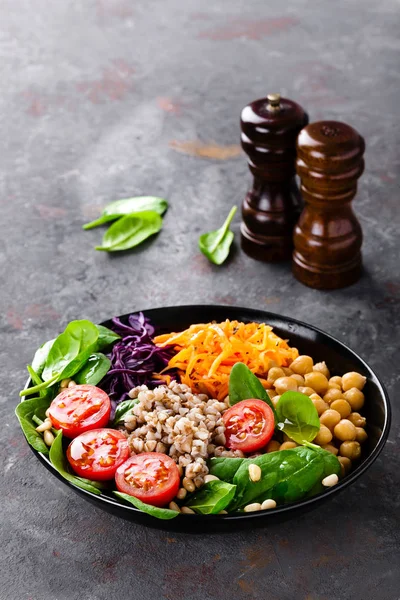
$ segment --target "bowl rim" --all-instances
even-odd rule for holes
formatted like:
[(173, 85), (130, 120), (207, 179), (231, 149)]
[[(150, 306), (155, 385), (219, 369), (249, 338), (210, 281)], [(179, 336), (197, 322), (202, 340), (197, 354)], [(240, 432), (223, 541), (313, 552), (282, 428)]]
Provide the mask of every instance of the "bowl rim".
[[(336, 485), (310, 498), (300, 500), (268, 510), (263, 510), (246, 513), (220, 515), (180, 514), (171, 521), (175, 522), (184, 518), (188, 524), (194, 520), (209, 524), (213, 523), (245, 521), (277, 517), (295, 509), (310, 508), (346, 488), (361, 476), (375, 461), (382, 451), (390, 432), (392, 413), (389, 396), (385, 386), (379, 377), (363, 358), (346, 344), (327, 332), (305, 322), (294, 318), (264, 310), (234, 305), (214, 304), (188, 304), (157, 307), (135, 310), (116, 317), (122, 319), (132, 314), (142, 312), (146, 317), (146, 313), (180, 309), (193, 310), (201, 310), (208, 309), (241, 311), (250, 315), (265, 314), (265, 320), (269, 317), (292, 323), (313, 331), (334, 342), (345, 349), (361, 362), (366, 370), (372, 375), (378, 385), (385, 409), (384, 422), (381, 435), (377, 444), (368, 457), (353, 471)], [(130, 514), (145, 515), (153, 521), (159, 521), (159, 519), (144, 513), (135, 507), (124, 504), (111, 496), (97, 495), (76, 486), (61, 476), (49, 460), (48, 456), (36, 450), (28, 444), (39, 460), (47, 469), (63, 483), (76, 492), (99, 505), (103, 504), (116, 507), (120, 511)], [(99, 322), (100, 326), (108, 323), (113, 317)], [(29, 388), (31, 380), (29, 377), (23, 389)]]

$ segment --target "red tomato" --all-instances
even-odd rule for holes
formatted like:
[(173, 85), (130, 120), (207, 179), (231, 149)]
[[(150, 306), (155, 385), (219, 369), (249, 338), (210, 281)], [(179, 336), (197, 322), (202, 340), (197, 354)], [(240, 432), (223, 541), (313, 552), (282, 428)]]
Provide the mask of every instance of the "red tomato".
[(86, 431), (106, 426), (109, 421), (111, 409), (111, 403), (107, 394), (102, 390), (92, 385), (78, 385), (64, 390), (52, 401), (49, 410), (49, 415), (53, 425), (57, 429), (61, 429), (66, 437), (73, 438)]
[(113, 479), (117, 469), (129, 456), (129, 448), (127, 439), (122, 432), (112, 429), (102, 429), (89, 430), (75, 438), (70, 444), (67, 450), (67, 458), (72, 468), (79, 476), (90, 479), (100, 481)]
[(178, 468), (175, 462), (168, 456), (161, 453), (150, 452), (132, 456), (123, 464), (117, 469), (115, 477), (117, 489), (121, 492), (131, 495), (148, 504), (155, 506), (162, 507), (168, 504), (176, 495), (180, 486), (180, 476)]
[(248, 399), (237, 403), (226, 411), (223, 415), (225, 427), (226, 446), (231, 449), (238, 450), (248, 453), (258, 450), (267, 444), (273, 435), (275, 423), (273, 411), (267, 403), (258, 399)]

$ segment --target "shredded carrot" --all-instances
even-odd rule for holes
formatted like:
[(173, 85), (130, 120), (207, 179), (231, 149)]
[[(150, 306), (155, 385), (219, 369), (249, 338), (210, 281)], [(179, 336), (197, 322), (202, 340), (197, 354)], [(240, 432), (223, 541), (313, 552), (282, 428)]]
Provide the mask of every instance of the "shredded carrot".
[(264, 388), (270, 388), (267, 378), (269, 368), (274, 365), (287, 367), (299, 354), (297, 348), (291, 348), (286, 341), (276, 335), (270, 326), (262, 323), (245, 323), (227, 320), (221, 323), (194, 324), (183, 332), (160, 335), (154, 338), (155, 343), (160, 347), (173, 346), (176, 352), (169, 362), (167, 369), (178, 368), (182, 382), (198, 393), (207, 393), (211, 398), (224, 399), (228, 393), (229, 376), (232, 366), (238, 362), (242, 362), (248, 366), (252, 372), (259, 376)]

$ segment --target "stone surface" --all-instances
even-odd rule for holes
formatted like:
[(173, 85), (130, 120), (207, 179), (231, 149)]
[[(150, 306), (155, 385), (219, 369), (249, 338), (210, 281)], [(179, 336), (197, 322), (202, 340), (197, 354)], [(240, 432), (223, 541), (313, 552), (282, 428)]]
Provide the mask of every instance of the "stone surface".
[[(399, 598), (399, 465), (398, 402), (394, 406), (394, 425), (384, 452), (370, 470), (348, 490), (318, 510), (291, 521), (263, 529), (204, 536), (171, 534), (126, 523), (91, 507), (48, 474), (27, 447), (12, 411), (26, 376), (25, 367), (38, 345), (60, 331), (70, 319), (86, 317), (98, 321), (112, 315), (155, 306), (191, 303), (227, 303), (262, 308), (303, 319), (333, 334), (359, 352), (381, 376), (394, 400), (399, 385), (398, 364), (400, 286), (398, 254), (399, 197), (399, 6), (397, 0), (345, 0), (313, 2), (290, 0), (284, 3), (235, 0), (231, 2), (96, 0), (62, 2), (3, 0), (0, 6), (0, 195), (2, 234), (0, 241), (1, 297), (1, 457), (1, 598), (9, 600), (102, 600), (108, 598), (184, 600), (220, 600), (252, 598), (318, 600), (394, 600)], [(364, 277), (352, 288), (326, 293), (305, 288), (291, 276), (289, 266), (257, 264), (237, 249), (226, 265), (214, 268), (197, 250), (198, 234), (220, 225), (232, 205), (241, 203), (251, 179), (243, 156), (238, 155), (240, 109), (250, 101), (276, 90), (302, 104), (313, 119), (340, 119), (354, 126), (367, 140), (366, 167), (354, 205), (364, 231)], [(140, 194), (159, 194), (169, 199), (171, 206), (159, 237), (135, 251), (114, 256), (93, 251), (103, 232), (81, 230), (82, 223), (94, 217), (109, 200)], [(239, 218), (233, 226), (238, 235)]]

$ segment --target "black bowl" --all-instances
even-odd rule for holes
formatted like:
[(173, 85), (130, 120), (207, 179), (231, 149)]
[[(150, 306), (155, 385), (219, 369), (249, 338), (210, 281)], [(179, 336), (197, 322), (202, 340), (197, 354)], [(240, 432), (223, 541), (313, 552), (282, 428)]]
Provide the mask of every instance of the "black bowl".
[[(368, 441), (363, 448), (363, 456), (358, 466), (335, 486), (314, 497), (278, 507), (270, 510), (243, 514), (221, 515), (181, 515), (171, 520), (165, 521), (157, 519), (121, 502), (106, 493), (98, 496), (78, 488), (61, 477), (45, 455), (33, 450), (37, 457), (51, 473), (84, 498), (98, 507), (117, 516), (146, 525), (165, 529), (204, 533), (222, 529), (228, 530), (238, 526), (252, 527), (258, 525), (266, 525), (270, 519), (275, 522), (289, 518), (316, 507), (351, 484), (370, 467), (382, 450), (389, 433), (391, 417), (390, 403), (386, 390), (377, 376), (364, 360), (348, 347), (331, 336), (314, 327), (290, 318), (263, 311), (237, 307), (206, 305), (190, 305), (144, 310), (144, 314), (149, 317), (159, 333), (183, 330), (193, 323), (229, 320), (265, 322), (271, 325), (279, 336), (289, 340), (290, 345), (298, 348), (300, 353), (312, 356), (315, 361), (326, 361), (333, 375), (341, 375), (349, 371), (357, 371), (368, 377), (364, 390), (366, 401), (362, 412), (367, 420)], [(101, 325), (110, 326), (112, 321), (105, 321)], [(120, 317), (124, 321), (128, 318), (128, 314)]]

